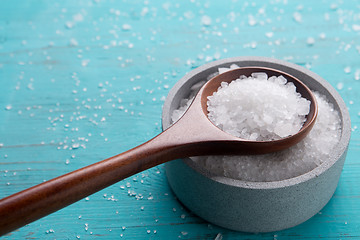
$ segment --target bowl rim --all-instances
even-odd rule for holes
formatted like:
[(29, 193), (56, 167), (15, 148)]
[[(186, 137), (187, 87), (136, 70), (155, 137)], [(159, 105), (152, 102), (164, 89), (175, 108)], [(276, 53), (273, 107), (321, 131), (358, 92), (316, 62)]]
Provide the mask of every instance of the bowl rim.
[(164, 129), (168, 128), (171, 124), (170, 110), (174, 97), (182, 86), (191, 79), (205, 71), (223, 66), (229, 64), (245, 62), (251, 62), (250, 66), (269, 67), (270, 64), (272, 69), (275, 66), (281, 67), (281, 71), (287, 72), (290, 70), (299, 72), (306, 75), (311, 78), (323, 87), (334, 99), (340, 110), (339, 112), (342, 125), (341, 130), (341, 134), (339, 142), (332, 150), (329, 161), (324, 162), (312, 170), (299, 176), (278, 181), (262, 182), (257, 182), (234, 179), (222, 176), (218, 176), (205, 169), (197, 164), (189, 158), (181, 159), (183, 162), (196, 172), (218, 183), (231, 186), (252, 189), (269, 189), (289, 187), (295, 185), (308, 181), (319, 176), (325, 172), (337, 162), (346, 151), (350, 140), (351, 132), (351, 124), (349, 112), (343, 100), (338, 92), (325, 80), (318, 75), (307, 69), (296, 64), (272, 58), (267, 57), (245, 56), (222, 59), (205, 64), (191, 71), (184, 76), (173, 86), (165, 100), (162, 113), (162, 128)]

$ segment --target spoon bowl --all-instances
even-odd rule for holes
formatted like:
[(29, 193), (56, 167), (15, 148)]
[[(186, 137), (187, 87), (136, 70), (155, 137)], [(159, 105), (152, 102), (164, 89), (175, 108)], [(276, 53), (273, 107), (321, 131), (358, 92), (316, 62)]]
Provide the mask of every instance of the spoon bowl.
[[(201, 88), (194, 101), (195, 104), (201, 98), (201, 106), (204, 114), (207, 116), (208, 113), (207, 108), (208, 95), (209, 96), (216, 92), (222, 82), (230, 83), (232, 81), (237, 79), (242, 75), (249, 76), (255, 72), (261, 72), (265, 73), (269, 76), (275, 76), (277, 77), (281, 75), (286, 78), (288, 82), (292, 82), (295, 86), (298, 93), (300, 93), (302, 97), (310, 101), (310, 110), (306, 118), (306, 120), (299, 132), (295, 134), (278, 140), (262, 141), (253, 141), (237, 138), (236, 137), (235, 142), (227, 142), (226, 144), (240, 145), (235, 147), (234, 154), (261, 154), (279, 151), (290, 147), (301, 141), (311, 130), (317, 117), (318, 109), (317, 103), (315, 97), (307, 86), (298, 79), (291, 75), (281, 71), (264, 67), (242, 67), (220, 74), (209, 81)], [(225, 155), (229, 155), (229, 151), (225, 150), (224, 152), (219, 152), (218, 154)]]
[[(288, 74), (269, 68), (262, 68), (246, 67), (226, 72), (215, 77), (202, 87), (187, 111), (175, 124), (157, 136), (145, 143), (123, 153), (40, 184), (0, 200), (0, 235), (7, 233), (58, 210), (121, 180), (147, 169), (171, 160), (193, 156), (208, 155), (259, 154), (277, 151), (290, 147), (304, 138), (309, 132), (314, 124), (317, 114), (317, 106), (316, 101), (310, 90), (300, 81)], [(236, 79), (241, 75), (249, 75), (253, 72), (264, 72), (272, 76), (282, 75), (295, 84), (299, 93), (304, 97), (311, 101), (310, 112), (302, 129), (297, 134), (275, 141), (250, 141), (235, 137), (217, 128), (207, 117), (207, 97), (213, 94), (224, 80), (228, 82)]]

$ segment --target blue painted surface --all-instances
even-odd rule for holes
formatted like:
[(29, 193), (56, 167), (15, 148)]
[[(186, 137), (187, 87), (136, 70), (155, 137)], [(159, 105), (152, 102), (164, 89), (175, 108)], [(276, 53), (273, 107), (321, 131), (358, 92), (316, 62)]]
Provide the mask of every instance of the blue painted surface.
[(360, 3), (354, 1), (199, 1), (163, 2), (151, 0), (139, 1), (4, 1), (0, 6), (0, 197), (4, 197), (44, 181), (119, 153), (137, 145), (161, 132), (161, 110), (164, 98), (172, 86), (188, 71), (207, 62), (221, 58), (250, 55), (276, 57), (307, 67), (324, 78), (337, 88), (349, 108), (353, 129), (349, 152), (337, 191), (327, 206), (312, 219), (294, 228), (279, 232), (263, 234), (251, 234), (234, 232), (209, 224), (191, 213), (178, 202), (168, 186), (162, 166), (151, 169), (107, 188), (83, 200), (20, 229), (2, 239), (147, 239), (214, 239), (220, 232), (224, 239), (355, 239), (360, 238), (360, 166), (358, 161), (360, 136), (357, 127), (359, 123), (360, 57)]

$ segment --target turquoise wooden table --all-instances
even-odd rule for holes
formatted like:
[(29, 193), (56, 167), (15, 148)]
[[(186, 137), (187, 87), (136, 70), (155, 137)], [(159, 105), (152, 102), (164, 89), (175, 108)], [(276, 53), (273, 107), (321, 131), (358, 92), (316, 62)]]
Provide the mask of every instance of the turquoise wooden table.
[(208, 223), (188, 211), (175, 197), (168, 185), (162, 165), (138, 174), (122, 181), (57, 212), (6, 235), (3, 239), (213, 239), (329, 239), (360, 239), (360, 179), (359, 145), (360, 137), (358, 128), (360, 111), (360, 4), (357, 0), (347, 1), (259, 1), (175, 1), (136, 0), (107, 1), (103, 0), (59, 1), (6, 1), (1, 1), (0, 14), (0, 198), (124, 151), (141, 143), (161, 132), (161, 114), (163, 102), (169, 90), (185, 73), (202, 64), (222, 58), (247, 55), (275, 57), (307, 67), (327, 80), (338, 90), (348, 106), (352, 120), (352, 140), (339, 184), (334, 196), (324, 209), (305, 223), (287, 230), (263, 234), (252, 234), (230, 231)]

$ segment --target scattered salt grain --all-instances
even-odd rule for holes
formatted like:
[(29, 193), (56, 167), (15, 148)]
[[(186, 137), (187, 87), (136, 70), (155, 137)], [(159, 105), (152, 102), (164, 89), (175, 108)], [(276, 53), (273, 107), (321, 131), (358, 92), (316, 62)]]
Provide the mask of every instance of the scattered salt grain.
[(338, 7), (339, 6), (335, 3), (332, 3), (330, 6), (331, 11), (332, 10), (336, 10)]
[(248, 17), (248, 24), (251, 26), (255, 26), (257, 23), (256, 18), (255, 20), (254, 16), (250, 15)]
[(72, 38), (71, 37), (69, 44), (71, 46), (78, 46), (78, 41), (76, 39)]
[(273, 32), (268, 32), (264, 34), (267, 36), (265, 37), (272, 38), (274, 34)]
[(74, 23), (70, 21), (68, 21), (65, 23), (65, 27), (68, 29), (70, 29), (74, 27)]
[(352, 67), (348, 66), (344, 68), (344, 72), (348, 74), (351, 72), (351, 68)]
[(223, 235), (220, 233), (218, 233), (214, 240), (222, 240), (223, 239)]
[(81, 65), (84, 67), (86, 67), (90, 61), (89, 59), (84, 59), (83, 61), (82, 59)]
[(73, 144), (72, 145), (72, 149), (77, 149), (81, 146), (80, 145), (79, 143), (75, 143)]
[(354, 74), (354, 79), (356, 80), (360, 80), (360, 69), (356, 69), (355, 73)]
[(210, 26), (212, 22), (212, 20), (209, 16), (205, 15), (203, 17), (202, 15), (201, 21), (202, 25), (206, 26)]
[(320, 33), (319, 38), (320, 36), (320, 39), (324, 40), (326, 38), (326, 34), (324, 33)]
[(55, 231), (52, 229), (50, 229), (46, 231), (46, 234), (54, 233)]
[(127, 24), (123, 24), (122, 26), (122, 30), (127, 31), (131, 30), (132, 26), (131, 28), (131, 25)]
[(338, 82), (336, 86), (338, 90), (342, 90), (344, 86), (343, 82), (339, 82), (339, 84)]
[(301, 13), (297, 12), (296, 11), (293, 15), (293, 18), (296, 22), (301, 23), (302, 21), (302, 17)]
[(315, 41), (316, 40), (312, 37), (308, 37), (307, 40), (307, 45), (311, 46), (314, 45)]
[(78, 14), (73, 15), (73, 20), (77, 22), (80, 22), (84, 20), (84, 16), (80, 13), (76, 13)]
[(354, 31), (360, 31), (360, 25), (354, 24), (353, 23), (352, 28)]

